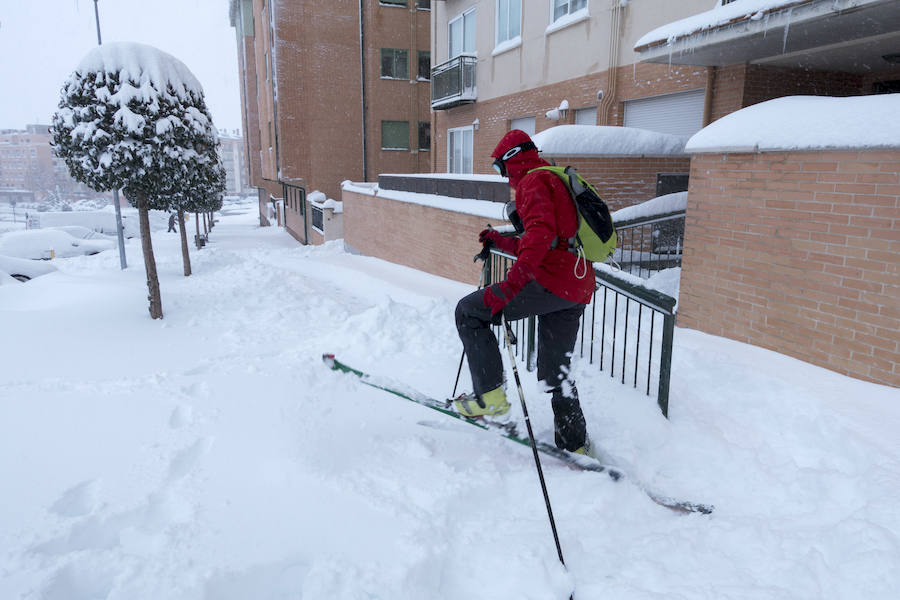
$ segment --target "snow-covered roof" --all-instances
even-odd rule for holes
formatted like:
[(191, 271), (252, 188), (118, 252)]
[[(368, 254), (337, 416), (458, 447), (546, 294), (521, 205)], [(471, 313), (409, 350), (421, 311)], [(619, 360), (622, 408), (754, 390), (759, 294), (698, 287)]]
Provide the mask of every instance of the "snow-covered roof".
[(311, 205), (321, 209), (332, 209), (335, 214), (339, 214), (343, 212), (343, 206), (342, 202), (329, 198), (322, 192), (318, 190), (309, 193), (307, 197)]
[(679, 136), (635, 128), (623, 127), (580, 125), (559, 125), (536, 134), (532, 138), (537, 147), (546, 156), (657, 156), (684, 155), (687, 136)]
[(202, 86), (186, 65), (176, 58), (152, 46), (130, 42), (114, 42), (99, 46), (90, 51), (81, 61), (76, 69), (78, 73), (94, 72), (119, 73), (121, 80), (138, 84), (143, 92), (147, 93), (146, 86), (150, 85), (159, 93), (167, 90), (167, 85), (171, 85), (177, 95), (183, 98), (188, 91), (198, 97), (203, 93)]
[(732, 113), (714, 122), (689, 139), (686, 150), (691, 153), (737, 152), (900, 148), (900, 94), (881, 95), (839, 98), (818, 96), (794, 96), (779, 98), (751, 106)]
[(474, 199), (458, 198), (439, 195), (395, 190), (388, 190), (380, 189), (375, 183), (361, 183), (344, 180), (342, 184), (342, 190), (360, 194), (367, 195), (454, 212), (482, 217), (499, 221), (507, 221), (503, 212), (504, 204), (496, 202)]
[(687, 191), (683, 191), (664, 195), (657, 197), (645, 202), (623, 208), (612, 213), (613, 222), (617, 224), (642, 219), (662, 216), (686, 210), (688, 193)]
[(649, 32), (640, 38), (635, 44), (635, 49), (650, 45), (666, 42), (670, 43), (679, 38), (745, 20), (759, 20), (769, 13), (774, 11), (812, 2), (814, 0), (737, 0), (731, 3), (723, 5), (718, 4), (711, 10), (664, 25)]

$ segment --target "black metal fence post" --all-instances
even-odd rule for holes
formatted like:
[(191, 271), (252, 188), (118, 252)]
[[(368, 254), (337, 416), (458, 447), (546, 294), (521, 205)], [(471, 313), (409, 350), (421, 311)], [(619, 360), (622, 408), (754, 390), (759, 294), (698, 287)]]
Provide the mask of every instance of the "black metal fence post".
[(659, 386), (657, 398), (657, 401), (663, 415), (668, 419), (668, 408), (669, 390), (675, 320), (675, 314), (666, 314), (663, 319), (663, 331), (660, 364)]

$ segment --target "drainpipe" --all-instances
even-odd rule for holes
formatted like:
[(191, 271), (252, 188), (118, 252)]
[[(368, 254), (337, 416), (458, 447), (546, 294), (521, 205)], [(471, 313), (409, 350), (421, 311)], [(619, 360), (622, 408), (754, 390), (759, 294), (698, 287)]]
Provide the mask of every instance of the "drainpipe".
[(276, 171), (276, 180), (281, 182), (281, 170), (279, 146), (280, 137), (279, 134), (278, 103), (277, 66), (277, 41), (275, 35), (275, 25), (274, 2), (269, 2), (269, 9), (270, 40), (271, 48), (271, 67), (273, 106), (274, 138)]
[(361, 123), (362, 145), (362, 167), (363, 181), (368, 181), (367, 154), (367, 126), (366, 103), (366, 68), (365, 53), (366, 49), (365, 44), (364, 9), (364, 0), (359, 0), (359, 28), (360, 50), (361, 101)]
[(716, 81), (717, 69), (714, 65), (707, 68), (707, 83), (705, 93), (703, 121), (703, 126), (705, 127), (710, 124), (712, 117), (712, 105), (714, 86)]
[(601, 101), (599, 115), (599, 125), (609, 125), (609, 114), (616, 97), (616, 86), (619, 48), (620, 42), (620, 18), (621, 12), (625, 7), (621, 5), (620, 0), (612, 0), (612, 9), (611, 13), (608, 78), (607, 88)]

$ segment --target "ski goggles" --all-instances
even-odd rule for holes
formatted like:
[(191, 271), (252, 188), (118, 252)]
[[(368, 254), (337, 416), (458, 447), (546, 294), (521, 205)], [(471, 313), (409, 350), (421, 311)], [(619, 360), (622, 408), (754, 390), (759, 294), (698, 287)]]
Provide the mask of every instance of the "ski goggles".
[(537, 150), (536, 145), (530, 141), (512, 147), (504, 153), (501, 157), (496, 159), (493, 163), (493, 167), (502, 177), (508, 177), (508, 173), (505, 162), (521, 152), (532, 150)]

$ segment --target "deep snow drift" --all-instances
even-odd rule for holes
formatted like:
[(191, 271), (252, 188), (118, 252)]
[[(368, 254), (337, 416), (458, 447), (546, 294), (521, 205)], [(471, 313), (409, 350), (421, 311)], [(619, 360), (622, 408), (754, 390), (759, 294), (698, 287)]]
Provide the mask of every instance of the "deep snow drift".
[[(165, 319), (149, 319), (139, 241), (128, 240), (129, 268), (120, 272), (117, 251), (54, 261), (60, 270), (25, 284), (0, 285), (0, 598), (197, 600), (426, 598), (430, 599), (567, 598), (613, 598), (894, 599), (900, 596), (900, 391), (857, 381), (764, 350), (687, 330), (677, 329), (669, 422), (662, 418), (652, 399), (618, 384), (579, 360), (574, 365), (592, 436), (622, 467), (659, 492), (717, 505), (713, 516), (679, 516), (650, 502), (636, 487), (543, 461), (568, 572), (560, 568), (529, 450), (326, 370), (319, 356), (327, 351), (376, 375), (393, 377), (436, 397), (450, 395), (461, 350), (453, 325), (453, 307), (471, 287), (343, 251), (340, 244), (300, 248), (283, 230), (256, 227), (255, 204), (227, 208), (206, 249), (193, 253), (194, 276), (183, 278), (178, 235), (154, 233)], [(526, 372), (525, 393), (538, 435), (551, 437), (549, 402)]]

